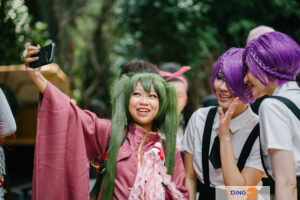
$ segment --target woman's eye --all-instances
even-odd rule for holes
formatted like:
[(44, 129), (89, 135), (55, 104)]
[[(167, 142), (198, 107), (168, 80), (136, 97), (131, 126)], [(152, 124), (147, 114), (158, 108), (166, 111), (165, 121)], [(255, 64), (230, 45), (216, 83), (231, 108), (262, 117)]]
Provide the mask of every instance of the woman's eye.
[(149, 94), (149, 97), (153, 98), (157, 98), (157, 95), (155, 94)]
[(216, 77), (217, 80), (223, 80), (222, 76), (218, 75)]
[(132, 95), (135, 96), (140, 96), (140, 93), (138, 92), (133, 92)]
[(249, 69), (249, 68), (247, 64), (245, 62), (244, 64), (244, 68), (247, 72)]

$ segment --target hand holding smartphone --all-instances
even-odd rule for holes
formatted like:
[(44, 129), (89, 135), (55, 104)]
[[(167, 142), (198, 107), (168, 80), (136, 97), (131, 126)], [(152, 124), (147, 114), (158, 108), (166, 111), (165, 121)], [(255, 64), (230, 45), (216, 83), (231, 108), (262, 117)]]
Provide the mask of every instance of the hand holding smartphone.
[(40, 49), (39, 53), (31, 56), (32, 57), (39, 57), (39, 59), (37, 61), (33, 62), (30, 63), (30, 68), (37, 68), (44, 65), (50, 64), (53, 60), (55, 48), (55, 44), (53, 43), (51, 44), (46, 46)]

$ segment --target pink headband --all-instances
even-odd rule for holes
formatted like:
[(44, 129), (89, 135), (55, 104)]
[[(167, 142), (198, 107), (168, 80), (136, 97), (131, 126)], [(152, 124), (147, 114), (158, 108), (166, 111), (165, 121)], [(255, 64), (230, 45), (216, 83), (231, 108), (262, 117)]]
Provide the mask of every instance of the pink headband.
[(160, 71), (160, 76), (164, 77), (166, 81), (172, 80), (173, 79), (177, 79), (181, 81), (187, 86), (188, 86), (188, 82), (184, 77), (180, 76), (182, 74), (191, 69), (191, 67), (189, 66), (184, 66), (179, 69), (179, 70), (174, 73), (167, 72), (165, 71), (161, 71), (160, 69), (159, 73)]

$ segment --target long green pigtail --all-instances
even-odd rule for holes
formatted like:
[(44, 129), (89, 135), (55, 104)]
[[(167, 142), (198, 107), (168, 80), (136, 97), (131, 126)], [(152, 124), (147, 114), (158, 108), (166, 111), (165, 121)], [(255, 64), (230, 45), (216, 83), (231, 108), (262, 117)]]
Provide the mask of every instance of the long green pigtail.
[(108, 158), (106, 164), (106, 170), (103, 181), (103, 186), (102, 199), (109, 200), (113, 199), (113, 194), (115, 182), (116, 168), (116, 162), (118, 154), (119, 148), (120, 148), (124, 132), (124, 128), (126, 123), (127, 118), (126, 116), (127, 110), (125, 102), (126, 102), (124, 91), (124, 88), (128, 82), (129, 78), (126, 76), (122, 76), (122, 77), (114, 88), (112, 92), (112, 122), (111, 135), (109, 145), (109, 149)]
[(171, 175), (172, 175), (175, 161), (176, 145), (176, 140), (177, 132), (179, 124), (179, 117), (177, 103), (177, 93), (172, 84), (167, 83), (166, 90), (167, 102), (167, 106), (164, 117), (164, 122), (161, 126), (160, 130), (164, 133), (166, 137), (165, 144), (165, 154), (166, 158), (165, 160), (165, 164), (168, 170), (167, 173)]
[(145, 91), (149, 92), (152, 84), (159, 97), (159, 111), (153, 123), (153, 128), (157, 128), (166, 135), (165, 148), (165, 158), (166, 156), (165, 164), (168, 170), (168, 174), (172, 175), (175, 161), (176, 143), (176, 138), (179, 121), (179, 115), (177, 109), (177, 97), (175, 89), (173, 85), (164, 81), (161, 77), (155, 74), (143, 73), (141, 74), (136, 74), (129, 78), (127, 75), (123, 75), (112, 91), (112, 123), (111, 136), (109, 144), (109, 152), (107, 162), (105, 175), (103, 181), (103, 186), (102, 199), (108, 200), (112, 200), (113, 198), (116, 170), (116, 162), (123, 135), (126, 122), (131, 123), (133, 122), (128, 110), (130, 97), (138, 82), (140, 81)]

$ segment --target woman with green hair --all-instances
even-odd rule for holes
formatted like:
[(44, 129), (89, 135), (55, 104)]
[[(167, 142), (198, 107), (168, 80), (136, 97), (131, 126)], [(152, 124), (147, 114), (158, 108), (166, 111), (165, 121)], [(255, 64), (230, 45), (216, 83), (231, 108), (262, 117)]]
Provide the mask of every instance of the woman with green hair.
[[(173, 185), (176, 185), (176, 190), (182, 194), (181, 198), (177, 198), (168, 190), (168, 186), (164, 185), (165, 199), (189, 199), (189, 194), (184, 185), (185, 173), (180, 154), (176, 150), (176, 133), (178, 126), (178, 117), (176, 92), (172, 85), (165, 82), (162, 78), (155, 74), (146, 73), (133, 75), (123, 75), (115, 86), (112, 92), (112, 121), (98, 118), (94, 113), (80, 109), (73, 104), (69, 98), (44, 78), (39, 69), (28, 68), (30, 63), (39, 59), (32, 56), (38, 53), (40, 47), (29, 46), (25, 61), (25, 65), (30, 76), (42, 95), (39, 106), (34, 164), (34, 169), (32, 193), (32, 199), (63, 199), (82, 200), (89, 199), (89, 161), (102, 158), (108, 152), (105, 172), (100, 194), (97, 199), (128, 199), (131, 191), (134, 186), (137, 174), (143, 163), (144, 154), (156, 148), (155, 144), (159, 142), (163, 143), (167, 172), (172, 178)], [(165, 135), (165, 142), (161, 141), (159, 133)], [(145, 200), (146, 192), (140, 197)]]

